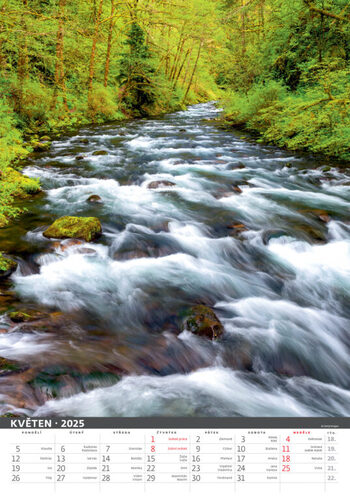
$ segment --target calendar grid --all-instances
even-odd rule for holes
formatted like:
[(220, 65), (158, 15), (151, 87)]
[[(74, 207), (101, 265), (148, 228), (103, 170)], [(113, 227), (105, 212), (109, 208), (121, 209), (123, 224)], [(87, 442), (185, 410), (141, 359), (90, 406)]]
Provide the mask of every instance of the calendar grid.
[(279, 492), (283, 492), (286, 485), (299, 484), (321, 485), (326, 492), (330, 483), (336, 484), (338, 480), (338, 446), (334, 434), (327, 434), (326, 430), (280, 432), (261, 430), (206, 430), (196, 431), (176, 429), (172, 431), (156, 430), (149, 432), (131, 431), (127, 435), (114, 431), (95, 432), (81, 431), (83, 436), (65, 431), (50, 433), (43, 431), (40, 439), (27, 435), (17, 442), (13, 441), (9, 444), (11, 470), (10, 481), (15, 484), (51, 484), (55, 492), (61, 490), (63, 484), (95, 484), (99, 492), (105, 491), (109, 484), (143, 484), (143, 491), (148, 491), (156, 484), (186, 485), (189, 492), (196, 491), (201, 484), (231, 485), (236, 493), (256, 484), (265, 484), (275, 488)]

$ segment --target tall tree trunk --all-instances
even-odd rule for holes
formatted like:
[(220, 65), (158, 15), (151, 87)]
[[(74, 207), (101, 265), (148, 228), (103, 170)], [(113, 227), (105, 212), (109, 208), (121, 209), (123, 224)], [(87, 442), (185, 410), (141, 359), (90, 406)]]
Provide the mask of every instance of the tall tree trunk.
[(18, 111), (21, 112), (23, 103), (24, 83), (27, 77), (28, 65), (28, 53), (27, 30), (27, 26), (25, 17), (28, 4), (28, 0), (22, 0), (23, 10), (21, 14), (20, 23), (22, 34), (19, 38), (19, 43), (20, 43), (18, 56), (17, 71), (17, 75), (19, 88), (18, 97)]
[(88, 109), (91, 109), (92, 96), (93, 92), (93, 84), (95, 68), (96, 49), (98, 36), (99, 32), (99, 26), (101, 18), (103, 5), (104, 0), (100, 0), (99, 3), (98, 10), (96, 16), (93, 38), (91, 51), (89, 68), (88, 85)]
[[(5, 23), (2, 23), (0, 27), (0, 73), (1, 75), (4, 71), (5, 66), (6, 62), (6, 57), (4, 56), (3, 49), (3, 45), (6, 39), (6, 28)], [(1, 14), (4, 15), (6, 11), (5, 6), (6, 5), (3, 5), (0, 10)]]
[(242, 50), (242, 55), (245, 55), (246, 51), (246, 35), (245, 31), (246, 27), (246, 16), (244, 8), (245, 4), (245, 0), (241, 0), (242, 9), (241, 18), (241, 30)]
[(113, 33), (113, 29), (115, 24), (114, 16), (115, 8), (115, 0), (111, 0), (111, 13), (110, 15), (111, 17), (109, 25), (108, 39), (107, 44), (107, 49), (105, 65), (104, 82), (104, 87), (107, 87), (108, 83), (109, 70), (110, 66), (110, 60), (112, 44)]
[(183, 99), (183, 102), (185, 102), (189, 92), (190, 88), (192, 84), (193, 78), (195, 74), (195, 72), (197, 68), (198, 63), (201, 51), (203, 44), (203, 42), (202, 39), (199, 45), (196, 60), (193, 69), (190, 79), (185, 95)]
[(64, 105), (67, 111), (68, 108), (65, 90), (65, 78), (63, 53), (64, 43), (64, 25), (65, 23), (64, 18), (65, 12), (66, 0), (59, 0), (58, 11), (58, 25), (56, 45), (56, 53), (55, 76), (55, 85), (53, 101), (52, 106), (53, 109), (56, 108), (58, 92), (61, 90), (63, 94), (63, 99)]

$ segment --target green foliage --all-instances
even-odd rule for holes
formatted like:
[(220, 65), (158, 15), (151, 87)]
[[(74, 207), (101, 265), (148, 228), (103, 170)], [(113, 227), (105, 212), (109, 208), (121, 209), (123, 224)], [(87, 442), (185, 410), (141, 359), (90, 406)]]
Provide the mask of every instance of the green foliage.
[(152, 64), (150, 53), (145, 41), (144, 33), (141, 27), (135, 22), (133, 22), (127, 36), (125, 44), (129, 49), (122, 54), (119, 73), (116, 78), (121, 87), (121, 100), (127, 109), (131, 109), (141, 115), (145, 114), (145, 109), (154, 103), (156, 99), (155, 92), (155, 85), (153, 81), (153, 77), (155, 70)]
[(2, 253), (0, 251), (0, 271), (5, 272), (12, 270), (15, 270), (17, 266), (17, 263), (13, 260), (7, 257), (4, 257)]
[(260, 4), (248, 3), (244, 10), (240, 9), (237, 15), (232, 14), (238, 3), (234, 0), (226, 1), (223, 10), (230, 35), (227, 49), (232, 55), (230, 60), (218, 74), (217, 81), (227, 92), (224, 102), (228, 120), (234, 125), (245, 126), (249, 129), (260, 132), (263, 139), (292, 149), (302, 149), (350, 160), (349, 142), (350, 134), (350, 71), (349, 67), (350, 51), (350, 17), (346, 13), (346, 0), (322, 1), (291, 0), (287, 3), (280, 0), (266, 0)]
[(250, 89), (246, 95), (234, 94), (229, 97), (227, 106), (228, 120), (235, 125), (244, 125), (249, 129), (259, 131), (264, 140), (292, 149), (302, 149), (337, 157), (350, 161), (350, 129), (349, 98), (350, 82), (348, 72), (342, 71), (332, 74), (331, 94), (326, 93), (324, 85), (319, 84), (301, 89), (297, 92), (290, 92), (284, 84), (272, 80), (265, 84), (257, 84)]
[(90, 109), (94, 118), (95, 122), (100, 122), (111, 121), (126, 118), (123, 114), (119, 109), (118, 105), (116, 102), (114, 93), (111, 88), (107, 88), (100, 84), (95, 84), (93, 94), (90, 103)]

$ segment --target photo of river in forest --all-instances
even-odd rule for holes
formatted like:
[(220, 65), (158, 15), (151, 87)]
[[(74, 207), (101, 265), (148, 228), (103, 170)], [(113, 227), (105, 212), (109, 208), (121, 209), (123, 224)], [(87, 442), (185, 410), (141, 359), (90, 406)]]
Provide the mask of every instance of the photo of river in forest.
[(350, 26), (350, 12), (346, 1), (212, 0), (135, 0), (125, 1), (10, 0), (0, 5), (0, 416), (41, 417), (350, 417)]

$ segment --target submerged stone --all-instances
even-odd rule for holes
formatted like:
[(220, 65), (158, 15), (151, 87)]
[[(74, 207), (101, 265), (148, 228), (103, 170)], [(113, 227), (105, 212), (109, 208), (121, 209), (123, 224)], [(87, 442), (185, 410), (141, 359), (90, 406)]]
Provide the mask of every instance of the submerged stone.
[(214, 312), (210, 307), (203, 305), (196, 305), (190, 309), (185, 322), (185, 327), (192, 333), (200, 336), (204, 336), (212, 340), (215, 340), (223, 334), (224, 330), (222, 324)]
[(65, 216), (58, 219), (42, 233), (45, 237), (50, 238), (62, 239), (69, 238), (75, 238), (82, 239), (88, 242), (95, 240), (102, 234), (102, 228), (99, 219), (95, 217), (85, 217)]

